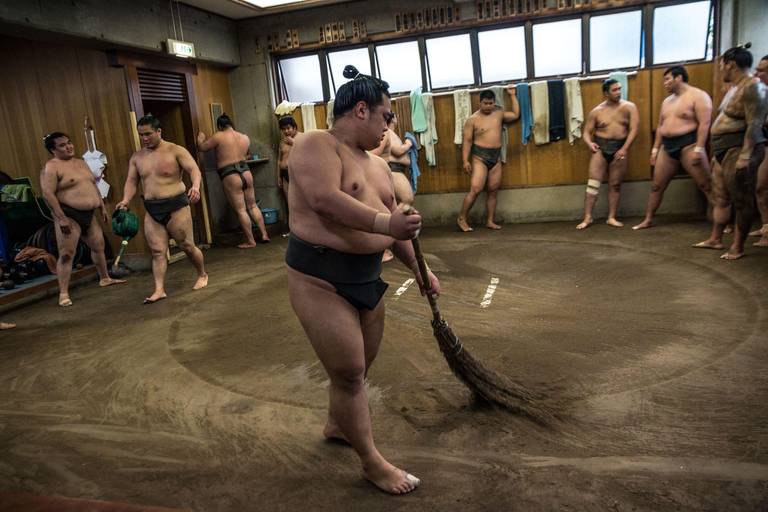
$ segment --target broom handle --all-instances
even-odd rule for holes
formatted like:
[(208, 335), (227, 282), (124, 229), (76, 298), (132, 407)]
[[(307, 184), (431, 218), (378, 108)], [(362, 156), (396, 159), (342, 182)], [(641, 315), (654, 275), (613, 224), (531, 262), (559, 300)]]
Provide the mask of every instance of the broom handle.
[(123, 239), (122, 244), (119, 252), (118, 255), (113, 264), (113, 267), (117, 267), (122, 254), (124, 249), (127, 245), (129, 239)]
[[(435, 321), (440, 322), (441, 316), (436, 301), (433, 296), (429, 293), (432, 289), (431, 280), (429, 279), (427, 266), (422, 252), (420, 246), (418, 235), (412, 239), (412, 243), (417, 261), (420, 274), (421, 274), (424, 285), (427, 292), (427, 296), (433, 315)], [(411, 215), (411, 206), (407, 204), (402, 207), (404, 213), (407, 215)]]

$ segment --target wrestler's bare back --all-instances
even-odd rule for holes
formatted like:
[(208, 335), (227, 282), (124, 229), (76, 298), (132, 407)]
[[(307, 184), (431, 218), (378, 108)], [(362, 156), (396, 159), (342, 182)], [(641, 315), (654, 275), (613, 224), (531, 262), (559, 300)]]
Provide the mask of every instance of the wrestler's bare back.
[[(328, 193), (340, 192), (382, 213), (389, 213), (395, 209), (394, 187), (389, 168), (383, 160), (361, 149), (350, 147), (342, 143), (329, 131), (313, 130), (294, 142), (289, 165), (291, 184), (289, 191), (289, 202), (291, 206), (290, 229), (296, 236), (308, 242), (355, 254), (369, 254), (382, 251), (391, 245), (395, 239), (388, 236), (365, 232), (343, 226), (318, 214), (311, 206), (304, 190), (311, 189), (309, 196), (321, 201), (316, 187), (318, 174), (322, 170), (317, 167), (323, 165), (322, 174), (333, 179)], [(329, 197), (328, 202), (334, 201)]]
[(672, 94), (663, 101), (660, 112), (660, 118), (659, 131), (662, 136), (667, 137), (672, 137), (686, 134), (698, 129), (699, 125), (695, 110), (697, 101), (708, 101), (702, 95), (706, 96), (706, 93), (699, 89), (691, 87), (686, 92), (680, 95)]
[[(397, 163), (405, 165), (410, 165), (410, 159), (409, 152), (405, 151), (402, 155), (396, 156), (390, 149), (390, 153), (389, 162)], [(395, 147), (399, 148), (403, 146), (403, 142), (394, 130), (389, 129), (388, 132), (390, 143), (390, 148)]]
[(473, 144), (486, 148), (493, 149), (502, 147), (502, 129), (504, 110), (495, 110), (490, 114), (485, 114), (478, 110), (468, 118), (467, 123), (471, 123), (473, 131)]
[(250, 148), (250, 140), (247, 135), (237, 132), (233, 128), (229, 128), (222, 131), (217, 132), (211, 137), (211, 141), (215, 143), (214, 152), (216, 160), (217, 170), (225, 166), (242, 161), (246, 158), (247, 153)]
[(43, 173), (45, 177), (56, 175), (57, 184), (55, 194), (58, 201), (78, 210), (89, 210), (98, 208), (102, 205), (100, 195), (96, 185), (95, 177), (83, 160), (76, 158), (65, 160), (54, 158), (46, 163)]
[(132, 156), (129, 167), (134, 167), (143, 184), (145, 200), (162, 199), (172, 197), (185, 192), (186, 188), (182, 180), (183, 169), (179, 160), (186, 156), (191, 157), (183, 148), (177, 145), (163, 140), (155, 149), (144, 148), (138, 151)]
[(595, 135), (605, 139), (616, 140), (626, 139), (630, 132), (631, 111), (637, 108), (630, 102), (621, 99), (617, 106), (611, 105), (607, 100), (594, 108), (592, 112), (595, 118)]

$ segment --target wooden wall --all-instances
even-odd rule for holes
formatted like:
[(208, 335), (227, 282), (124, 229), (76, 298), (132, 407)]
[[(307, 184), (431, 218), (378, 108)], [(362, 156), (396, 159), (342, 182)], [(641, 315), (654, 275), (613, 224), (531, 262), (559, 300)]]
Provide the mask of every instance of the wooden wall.
[[(106, 52), (58, 45), (51, 52), (51, 45), (28, 40), (0, 36), (0, 64), (7, 71), (0, 83), (0, 170), (14, 177), (30, 177), (37, 196), (41, 195), (39, 172), (51, 156), (43, 147), (42, 136), (53, 131), (63, 131), (73, 139), (77, 157), (87, 151), (84, 130), (84, 116), (88, 115), (94, 128), (97, 148), (109, 157), (104, 179), (112, 186), (105, 202), (110, 213), (121, 199), (130, 158), (134, 151), (134, 127), (130, 119), (130, 109), (123, 68), (108, 66)], [(198, 126), (210, 136), (212, 125), (210, 103), (222, 103), (225, 112), (234, 118), (227, 70), (203, 63), (197, 65), (198, 75), (192, 75)], [(149, 253), (142, 228), (139, 234), (126, 248), (125, 253)], [(142, 220), (144, 213), (140, 188), (130, 207)], [(119, 248), (121, 239), (112, 235), (110, 225), (105, 231), (114, 250)]]
[[(586, 183), (587, 169), (591, 153), (580, 139), (570, 145), (567, 139), (538, 146), (532, 141), (522, 145), (520, 123), (509, 125), (507, 162), (503, 166), (502, 188)], [(453, 143), (455, 113), (452, 93), (434, 96), (436, 124), (439, 142), (435, 147), (437, 166), (429, 167), (421, 150), (418, 162), (422, 175), (419, 179), (419, 193), (431, 193), (465, 191), (470, 187), (470, 176), (463, 172), (461, 148)], [(667, 94), (663, 87), (663, 75), (666, 67), (642, 71), (628, 78), (628, 99), (637, 105), (640, 115), (640, 132), (630, 150), (626, 180), (639, 180), (650, 179), (652, 174), (649, 159), (661, 104)], [(690, 78), (689, 83), (709, 93), (714, 94), (713, 62), (686, 65)], [(591, 109), (604, 100), (601, 80), (584, 80), (581, 84), (585, 120)], [(326, 105), (318, 104), (315, 108), (316, 123), (319, 129), (325, 128)], [(290, 114), (295, 118), (301, 132), (303, 126), (300, 108)], [(479, 108), (479, 92), (473, 92), (471, 96), (473, 109)], [(394, 101), (410, 101), (405, 97)]]
[[(5, 73), (0, 85), (0, 170), (14, 177), (30, 177), (37, 196), (41, 195), (39, 172), (51, 156), (43, 147), (42, 136), (54, 131), (63, 131), (72, 138), (78, 157), (87, 151), (84, 129), (84, 116), (88, 115), (94, 128), (97, 148), (109, 158), (104, 178), (112, 187), (104, 201), (110, 213), (121, 199), (129, 161), (133, 152), (132, 131), (123, 69), (108, 67), (106, 53), (87, 49), (48, 44), (0, 36), (0, 60)], [(146, 252), (146, 241), (142, 230), (126, 249), (127, 254)], [(104, 230), (113, 248), (119, 247), (121, 239), (112, 235), (110, 226)]]

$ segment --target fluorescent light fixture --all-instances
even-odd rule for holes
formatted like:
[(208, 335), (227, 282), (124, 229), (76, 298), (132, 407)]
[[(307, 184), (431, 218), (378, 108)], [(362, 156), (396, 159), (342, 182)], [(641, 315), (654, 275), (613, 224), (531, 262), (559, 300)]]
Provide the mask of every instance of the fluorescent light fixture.
[(246, 2), (256, 6), (260, 8), (265, 8), (279, 6), (288, 4), (301, 3), (302, 0), (243, 0)]

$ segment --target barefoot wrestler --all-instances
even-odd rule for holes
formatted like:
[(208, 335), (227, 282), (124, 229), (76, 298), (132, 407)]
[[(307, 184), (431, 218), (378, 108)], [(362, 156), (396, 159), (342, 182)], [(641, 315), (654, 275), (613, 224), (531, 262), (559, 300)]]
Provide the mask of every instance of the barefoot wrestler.
[(199, 132), (197, 139), (197, 146), (199, 151), (204, 152), (213, 149), (216, 160), (217, 170), (228, 202), (236, 211), (241, 229), (245, 235), (246, 242), (237, 246), (241, 248), (251, 248), (256, 246), (251, 221), (257, 226), (261, 234), (260, 243), (266, 243), (270, 241), (266, 231), (263, 215), (257, 205), (253, 185), (253, 177), (246, 161), (246, 156), (250, 147), (250, 141), (247, 135), (235, 131), (232, 121), (225, 112), (217, 120), (218, 131), (206, 140), (205, 133)]
[(107, 286), (124, 282), (124, 280), (112, 279), (108, 273), (104, 251), (105, 245), (103, 232), (98, 222), (93, 222), (94, 213), (97, 207), (100, 211), (100, 219), (106, 224), (109, 218), (94, 176), (87, 164), (81, 159), (74, 157), (75, 151), (70, 139), (65, 133), (55, 132), (44, 137), (44, 146), (54, 156), (46, 164), (41, 173), (40, 179), (43, 197), (50, 208), (53, 216), (58, 249), (57, 276), (60, 289), (58, 305), (66, 307), (72, 305), (68, 290), (77, 243), (80, 238), (91, 248), (91, 255), (100, 279), (99, 286)]
[[(766, 149), (766, 155), (758, 170), (758, 177), (756, 193), (757, 204), (761, 219), (762, 225), (761, 229), (749, 233), (749, 236), (757, 236), (762, 238), (758, 242), (754, 243), (755, 246), (768, 247), (768, 146)], [(759, 78), (764, 84), (768, 85), (768, 55), (765, 55), (758, 63), (755, 70), (755, 77)], [(768, 138), (768, 116), (763, 128), (763, 136)]]
[(744, 243), (756, 214), (755, 201), (758, 168), (765, 158), (766, 140), (762, 132), (768, 110), (768, 101), (766, 85), (750, 73), (753, 58), (748, 43), (729, 49), (723, 54), (719, 65), (723, 80), (731, 85), (719, 108), (719, 114), (712, 126), (713, 172), (713, 185), (714, 215), (713, 230), (709, 239), (693, 246), (703, 248), (722, 249), (723, 230), (731, 215), (731, 207), (735, 207), (735, 219), (734, 240), (729, 250), (720, 257), (727, 260), (740, 259), (744, 254)]
[(386, 139), (388, 139), (390, 144), (389, 157), (389, 166), (392, 172), (396, 200), (399, 208), (406, 204), (411, 205), (414, 200), (414, 195), (410, 180), (410, 157), (409, 153), (414, 143), (408, 138), (404, 143), (394, 130), (397, 125), (397, 119), (396, 114), (392, 111), (390, 117)]
[(621, 184), (626, 171), (628, 150), (636, 138), (639, 127), (639, 116), (637, 108), (633, 103), (621, 99), (622, 89), (620, 82), (613, 79), (605, 79), (602, 88), (606, 100), (593, 109), (588, 116), (584, 127), (583, 140), (593, 154), (590, 160), (588, 172), (588, 181), (585, 197), (585, 219), (576, 229), (584, 229), (593, 223), (592, 213), (599, 194), (599, 189), (606, 172), (609, 172), (609, 214), (606, 224), (619, 228), (624, 225), (615, 218), (620, 197)]
[[(378, 452), (374, 444), (368, 402), (365, 391), (365, 378), (378, 350), (383, 335), (385, 312), (382, 297), (388, 285), (380, 279), (382, 252), (393, 243), (395, 256), (413, 271), (421, 290), (425, 293), (410, 240), (417, 234), (422, 219), (418, 214), (407, 216), (396, 205), (391, 174), (384, 160), (367, 153), (378, 146), (386, 132), (391, 103), (387, 83), (359, 73), (356, 78), (342, 85), (336, 94), (332, 129), (311, 131), (295, 142), (289, 163), (291, 216), (290, 223), (291, 232), (286, 257), (290, 301), (315, 351), (330, 377), (328, 418), (323, 430), (324, 436), (349, 442), (361, 460), (364, 477), (384, 491), (395, 494), (409, 493), (419, 485), (419, 479), (392, 465)], [(430, 272), (432, 288), (439, 295), (439, 282)]]
[(671, 94), (663, 101), (650, 162), (654, 168), (652, 188), (649, 198), (646, 217), (643, 222), (632, 228), (636, 230), (652, 227), (655, 214), (663, 199), (663, 195), (671, 180), (681, 167), (689, 173), (703, 193), (711, 200), (711, 174), (709, 162), (705, 153), (705, 145), (708, 137), (712, 113), (712, 101), (707, 93), (688, 84), (688, 73), (683, 66), (673, 66), (666, 70), (664, 76), (664, 89)]
[(467, 232), (474, 230), (467, 224), (467, 216), (480, 193), (485, 189), (487, 193), (486, 205), (488, 217), (486, 227), (492, 229), (498, 229), (502, 227), (494, 222), (494, 218), (497, 202), (497, 193), (502, 180), (501, 148), (503, 144), (502, 137), (502, 125), (514, 122), (520, 117), (520, 109), (515, 86), (510, 86), (506, 89), (512, 100), (512, 111), (495, 110), (495, 96), (492, 90), (483, 90), (480, 95), (480, 108), (468, 118), (464, 126), (462, 151), (464, 171), (471, 175), (471, 188), (463, 202), (461, 211), (457, 221), (462, 231)]
[[(144, 300), (144, 304), (150, 304), (166, 298), (164, 281), (168, 263), (166, 257), (169, 238), (173, 238), (180, 249), (185, 253), (197, 272), (197, 279), (192, 289), (196, 290), (207, 286), (209, 276), (205, 273), (203, 254), (194, 244), (193, 227), (190, 204), (199, 201), (201, 176), (200, 170), (189, 152), (182, 147), (162, 139), (161, 122), (149, 113), (137, 122), (137, 129), (143, 148), (132, 155), (122, 201), (116, 207), (125, 210), (136, 193), (140, 180), (146, 194), (142, 196), (146, 212), (144, 223), (145, 234), (152, 254), (152, 263), (155, 291)], [(188, 192), (182, 180), (183, 171), (190, 175), (192, 186)]]

